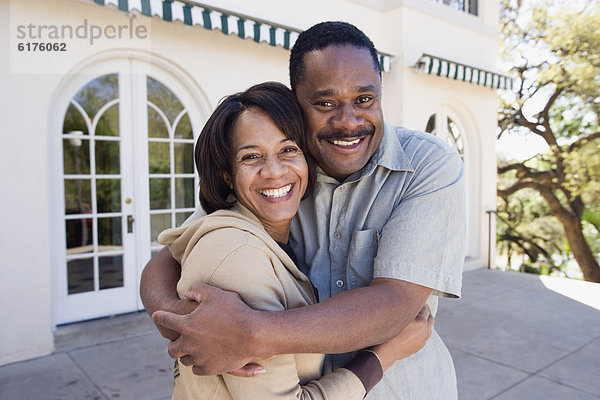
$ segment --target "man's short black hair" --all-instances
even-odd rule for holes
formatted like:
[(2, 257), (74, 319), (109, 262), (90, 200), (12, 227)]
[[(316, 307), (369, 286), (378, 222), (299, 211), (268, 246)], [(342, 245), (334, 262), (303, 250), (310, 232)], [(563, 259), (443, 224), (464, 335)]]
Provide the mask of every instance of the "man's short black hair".
[(335, 21), (329, 21), (316, 24), (300, 34), (291, 51), (289, 67), (290, 71), (290, 83), (292, 91), (295, 93), (298, 82), (304, 79), (305, 69), (303, 59), (305, 54), (311, 51), (315, 51), (322, 50), (331, 45), (336, 46), (350, 45), (368, 50), (372, 57), (375, 71), (381, 76), (381, 67), (378, 59), (377, 52), (372, 42), (363, 32), (353, 25), (345, 22)]

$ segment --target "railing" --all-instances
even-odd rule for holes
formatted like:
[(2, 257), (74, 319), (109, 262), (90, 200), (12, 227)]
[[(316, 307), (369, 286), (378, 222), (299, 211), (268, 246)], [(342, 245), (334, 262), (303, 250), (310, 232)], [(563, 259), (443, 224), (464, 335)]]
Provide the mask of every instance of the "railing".
[(455, 9), (474, 15), (478, 15), (478, 0), (431, 0), (443, 4)]

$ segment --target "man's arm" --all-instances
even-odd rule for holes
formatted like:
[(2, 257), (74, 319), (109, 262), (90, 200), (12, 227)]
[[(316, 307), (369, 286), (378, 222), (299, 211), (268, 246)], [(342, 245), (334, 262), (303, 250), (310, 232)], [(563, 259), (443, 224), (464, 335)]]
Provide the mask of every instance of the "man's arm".
[(159, 311), (152, 315), (156, 324), (180, 332), (182, 336), (169, 344), (169, 354), (174, 358), (180, 358), (185, 365), (194, 365), (194, 373), (201, 375), (213, 375), (233, 370), (247, 363), (278, 354), (297, 353), (340, 353), (361, 349), (388, 341), (399, 333), (420, 311), (432, 289), (394, 279), (375, 279), (370, 286), (344, 292), (317, 304), (296, 309), (277, 312), (269, 312), (252, 310), (231, 293), (203, 284), (195, 284), (185, 295), (203, 305), (188, 315), (180, 315)]
[[(140, 284), (140, 296), (147, 312), (151, 315), (158, 310), (164, 310), (180, 314), (186, 314), (196, 309), (197, 303), (186, 300), (180, 300), (177, 291), (177, 283), (180, 277), (181, 267), (179, 263), (173, 258), (169, 249), (165, 246), (149, 261), (142, 272)], [(173, 340), (179, 338), (179, 333), (175, 331), (167, 329), (160, 325), (156, 325), (162, 336), (168, 339)]]
[[(268, 321), (275, 326), (275, 334), (260, 325), (257, 343), (261, 352), (276, 351), (276, 354), (294, 352), (342, 353), (361, 349), (388, 341), (399, 333), (419, 313), (432, 289), (395, 279), (374, 279), (370, 286), (343, 292), (315, 305), (299, 309), (290, 310), (289, 313), (273, 313), (267, 316)], [(289, 340), (295, 335), (301, 338), (298, 342)], [(263, 344), (262, 337), (268, 339)]]

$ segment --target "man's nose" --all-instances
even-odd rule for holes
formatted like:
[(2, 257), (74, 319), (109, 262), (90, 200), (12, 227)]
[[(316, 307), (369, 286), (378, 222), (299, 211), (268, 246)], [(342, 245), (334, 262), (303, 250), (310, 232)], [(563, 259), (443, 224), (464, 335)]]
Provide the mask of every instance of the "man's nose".
[(349, 130), (353, 130), (364, 125), (364, 120), (361, 116), (359, 112), (353, 104), (343, 104), (338, 107), (335, 114), (330, 121), (333, 128), (337, 128)]

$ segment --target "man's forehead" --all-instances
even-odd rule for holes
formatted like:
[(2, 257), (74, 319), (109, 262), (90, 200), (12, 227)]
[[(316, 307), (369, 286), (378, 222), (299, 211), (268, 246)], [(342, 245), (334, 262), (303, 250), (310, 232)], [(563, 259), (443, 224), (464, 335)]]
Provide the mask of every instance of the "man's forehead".
[(357, 63), (368, 63), (372, 64), (372, 57), (370, 51), (367, 49), (362, 47), (358, 47), (351, 44), (344, 44), (342, 45), (330, 45), (321, 49), (317, 49), (307, 52), (303, 57), (304, 63), (315, 64), (330, 64), (343, 59), (347, 61), (353, 61)]

